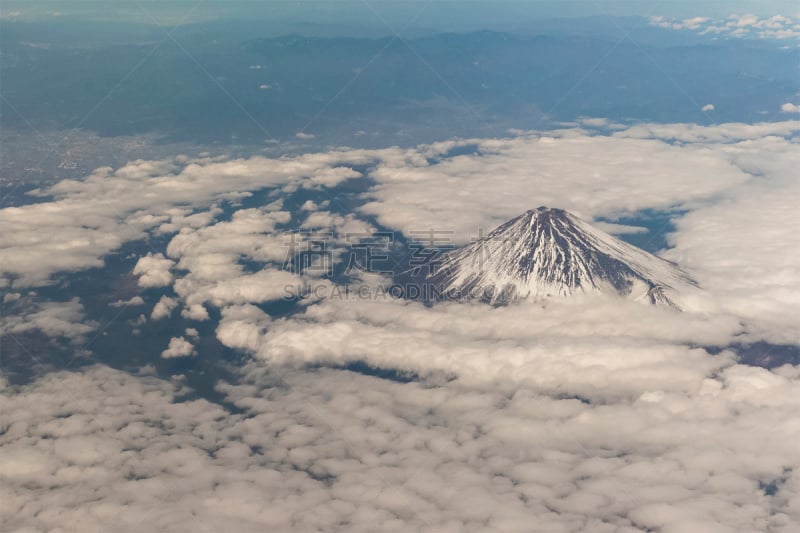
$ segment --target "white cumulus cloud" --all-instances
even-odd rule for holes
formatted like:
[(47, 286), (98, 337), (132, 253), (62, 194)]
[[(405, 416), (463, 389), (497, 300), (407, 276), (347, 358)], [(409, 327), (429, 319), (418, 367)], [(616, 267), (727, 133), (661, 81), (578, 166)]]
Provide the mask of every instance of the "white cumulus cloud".
[(148, 253), (147, 255), (140, 258), (137, 262), (133, 270), (133, 274), (139, 276), (138, 284), (142, 287), (162, 287), (170, 285), (173, 279), (171, 270), (175, 262), (165, 258), (162, 253)]
[(164, 295), (159, 300), (154, 307), (151, 313), (151, 320), (159, 320), (171, 316), (173, 310), (177, 307), (178, 303), (175, 299)]
[(183, 337), (174, 337), (170, 339), (168, 348), (161, 352), (161, 357), (166, 359), (173, 358), (192, 356), (196, 354), (196, 351), (192, 343), (188, 341)]

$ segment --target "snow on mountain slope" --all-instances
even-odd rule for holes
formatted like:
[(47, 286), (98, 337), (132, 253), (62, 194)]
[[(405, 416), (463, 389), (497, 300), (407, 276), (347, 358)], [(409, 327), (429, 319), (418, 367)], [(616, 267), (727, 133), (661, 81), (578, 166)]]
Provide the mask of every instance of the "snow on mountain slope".
[(615, 238), (562, 209), (541, 207), (529, 211), (499, 226), (486, 236), (460, 249), (447, 254), (435, 264), (424, 280), (437, 287), (449, 298), (476, 298), (498, 303), (519, 299), (537, 299), (552, 296), (565, 296), (581, 293), (615, 294), (657, 305), (678, 306), (674, 300), (684, 290), (691, 290), (697, 284), (676, 265)]

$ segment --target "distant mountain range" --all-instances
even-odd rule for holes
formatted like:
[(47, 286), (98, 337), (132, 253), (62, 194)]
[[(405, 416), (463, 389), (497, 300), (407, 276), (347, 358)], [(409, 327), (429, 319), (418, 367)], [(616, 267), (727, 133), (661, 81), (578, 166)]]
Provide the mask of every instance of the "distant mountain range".
[[(247, 144), (273, 138), (291, 145), (408, 146), (455, 137), (507, 136), (508, 129), (546, 129), (585, 117), (604, 117), (617, 122), (753, 122), (771, 119), (799, 91), (796, 49), (764, 40), (718, 39), (655, 28), (642, 21), (621, 21), (635, 32), (622, 41), (618, 26), (605, 17), (537, 26), (525, 34), (482, 31), (463, 33), (404, 33), (401, 40), (389, 32), (351, 35), (310, 27), (286, 27), (282, 31), (308, 31), (311, 35), (275, 35), (276, 28), (245, 21), (181, 26), (170, 35), (181, 45), (156, 46), (165, 36), (163, 28), (109, 23), (93, 28), (64, 23), (23, 24), (0, 20), (0, 76), (3, 80), (2, 112), (5, 132), (80, 128), (111, 136), (152, 133), (171, 141)], [(295, 137), (300, 132), (316, 135), (313, 141)], [(713, 112), (701, 111), (705, 104), (714, 104)]]

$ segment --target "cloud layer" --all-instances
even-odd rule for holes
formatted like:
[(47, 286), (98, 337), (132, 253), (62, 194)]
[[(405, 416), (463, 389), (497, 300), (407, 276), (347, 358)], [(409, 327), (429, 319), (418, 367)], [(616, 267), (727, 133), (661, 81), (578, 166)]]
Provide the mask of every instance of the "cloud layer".
[(713, 35), (738, 38), (754, 38), (783, 40), (788, 39), (797, 39), (800, 35), (800, 23), (797, 19), (781, 15), (774, 15), (770, 17), (762, 17), (752, 14), (738, 15), (734, 14), (722, 19), (713, 19), (706, 17), (697, 17), (681, 19), (659, 16), (651, 17), (650, 24), (658, 27), (677, 30), (690, 30), (702, 35)]
[(735, 365), (704, 379), (693, 393), (653, 389), (634, 398), (599, 405), (545, 395), (524, 387), (473, 388), (454, 381), (445, 386), (395, 382), (336, 370), (276, 374), (254, 366), (244, 384), (219, 388), (241, 411), (235, 414), (203, 400), (180, 401), (175, 384), (96, 366), (82, 373), (56, 372), (24, 388), (4, 391), (0, 512), (6, 528), (41, 532), (56, 527), (71, 531), (248, 531), (279, 530), (324, 531), (556, 531), (721, 531), (793, 531), (800, 521), (796, 412), (800, 390), (795, 368), (775, 372)]
[(291, 159), (270, 159), (259, 156), (236, 160), (177, 158), (165, 161), (134, 161), (116, 170), (106, 167), (98, 169), (84, 180), (65, 180), (34, 194), (54, 199), (27, 205), (0, 209), (0, 223), (5, 229), (0, 240), (0, 262), (3, 276), (0, 281), (3, 286), (34, 286), (48, 284), (53, 274), (103, 266), (103, 256), (119, 248), (123, 243), (144, 238), (148, 232), (174, 232), (182, 229), (207, 225), (214, 210), (196, 216), (194, 209), (249, 196), (251, 191), (267, 188), (283, 187), (288, 189), (330, 186), (360, 175), (346, 166), (335, 166), (349, 162), (355, 164), (364, 158), (354, 150), (346, 156), (336, 151), (324, 154), (311, 154)]
[[(794, 531), (800, 524), (800, 458), (797, 453), (800, 375), (796, 366), (769, 370), (738, 365), (732, 352), (713, 350), (736, 341), (797, 342), (791, 322), (800, 309), (796, 271), (797, 121), (700, 127), (686, 124), (619, 126), (604, 120), (588, 120), (560, 131), (371, 151), (343, 150), (283, 159), (137, 161), (117, 170), (99, 169), (84, 181), (63, 181), (44, 191), (40, 203), (0, 210), (0, 223), (11, 224), (1, 244), (6, 288), (51, 284), (60, 274), (102, 265), (103, 256), (128, 242), (154, 235), (165, 247), (142, 255), (132, 268), (144, 293), (110, 305), (152, 305), (151, 320), (182, 316), (181, 329), (164, 342), (162, 358), (202, 356), (200, 330), (212, 332), (223, 345), (254, 356), (235, 384), (217, 383), (220, 405), (199, 399), (181, 383), (94, 366), (79, 372), (52, 372), (25, 386), (3, 385), (0, 409), (0, 520), (17, 530), (128, 531), (487, 531)], [(284, 297), (286, 285), (333, 282), (280, 268), (288, 256), (283, 229), (294, 220), (301, 229), (330, 229), (331, 243), (341, 250), (346, 232), (371, 233), (380, 225), (405, 233), (445, 226), (465, 242), (476, 232), (543, 203), (610, 219), (645, 209), (675, 211), (668, 255), (689, 269), (706, 290), (687, 314), (603, 296), (503, 306), (447, 303), (430, 307), (389, 297), (305, 299), (299, 313), (271, 317), (264, 304)], [(3, 331), (20, 333), (37, 328), (52, 336), (79, 337), (92, 330), (79, 299), (40, 303), (19, 291), (6, 298), (20, 312), (4, 318)], [(367, 180), (362, 207), (343, 213), (329, 189), (364, 172)], [(302, 188), (330, 198), (301, 203), (300, 214), (284, 197)], [(244, 207), (239, 202), (262, 188), (274, 192), (264, 205)], [(408, 383), (346, 370), (397, 371)], [(357, 280), (374, 289), (383, 279), (365, 274)]]
[[(143, 288), (167, 287), (168, 292), (152, 311), (152, 319), (165, 318), (176, 308), (185, 319), (203, 321), (209, 318), (209, 308), (265, 303), (287, 296), (286, 286), (300, 286), (308, 280), (281, 269), (288, 252), (284, 231), (299, 207), (304, 215), (299, 228), (331, 230), (332, 260), (344, 260), (347, 232), (373, 233), (375, 222), (411, 237), (415, 231), (448, 230), (459, 244), (534, 206), (545, 205), (567, 208), (586, 218), (605, 217), (608, 221), (643, 210), (689, 211), (683, 218), (677, 215), (668, 256), (686, 267), (710, 294), (699, 311), (737, 317), (747, 324), (746, 341), (797, 342), (788, 321), (800, 311), (795, 271), (797, 218), (793, 215), (797, 188), (793, 173), (798, 164), (796, 135), (800, 121), (702, 126), (691, 124), (641, 124), (628, 127), (590, 118), (579, 125), (557, 131), (521, 133), (506, 139), (477, 139), (437, 143), (409, 149), (341, 150), (281, 159), (176, 158), (166, 161), (136, 161), (116, 170), (101, 168), (82, 181), (65, 180), (35, 194), (46, 196), (41, 202), (0, 210), (0, 222), (8, 229), (0, 240), (3, 282), (10, 290), (52, 283), (60, 274), (102, 265), (104, 256), (127, 242), (150, 237), (167, 238), (167, 246), (140, 257), (133, 270)], [(365, 174), (369, 184), (354, 212), (342, 212), (332, 187)], [(303, 188), (322, 194), (325, 202), (304, 201), (301, 206), (284, 205), (284, 196)], [(269, 204), (242, 208), (237, 203), (264, 189), (271, 191)]]

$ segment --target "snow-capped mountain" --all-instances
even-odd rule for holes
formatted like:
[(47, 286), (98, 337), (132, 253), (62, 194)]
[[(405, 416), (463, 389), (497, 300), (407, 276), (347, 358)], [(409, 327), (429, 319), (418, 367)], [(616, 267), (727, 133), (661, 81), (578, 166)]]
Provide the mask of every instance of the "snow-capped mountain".
[(484, 237), (439, 259), (426, 275), (425, 281), (435, 286), (449, 298), (478, 298), (497, 303), (521, 298), (536, 299), (552, 296), (566, 296), (579, 293), (597, 293), (616, 294), (654, 304), (677, 307), (676, 298), (683, 290), (689, 290), (697, 284), (676, 265), (620, 240), (594, 227), (563, 209), (540, 207), (529, 211), (503, 224)]

